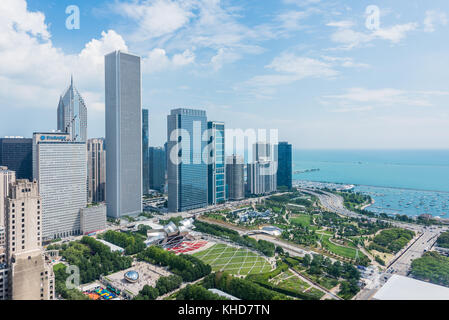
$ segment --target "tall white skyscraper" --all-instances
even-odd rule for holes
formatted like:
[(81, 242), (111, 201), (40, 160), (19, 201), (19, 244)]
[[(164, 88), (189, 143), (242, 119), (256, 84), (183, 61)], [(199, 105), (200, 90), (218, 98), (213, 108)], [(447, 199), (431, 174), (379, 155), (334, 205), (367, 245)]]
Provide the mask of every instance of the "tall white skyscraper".
[(106, 161), (106, 178), (107, 212), (108, 216), (117, 218), (126, 215), (135, 215), (142, 212), (142, 114), (141, 91), (141, 61), (140, 57), (119, 51), (115, 51), (105, 56), (105, 65), (106, 135), (106, 148), (108, 155)]
[(78, 91), (74, 86), (72, 76), (70, 86), (60, 98), (57, 111), (57, 129), (62, 132), (69, 133), (73, 141), (82, 142), (87, 142), (87, 108), (83, 99)]
[(87, 203), (87, 150), (85, 142), (79, 142), (71, 141), (69, 133), (56, 133), (34, 133), (33, 138), (33, 178), (39, 182), (39, 192), (42, 199), (42, 213), (43, 239), (62, 238), (80, 234), (80, 209), (86, 207)]

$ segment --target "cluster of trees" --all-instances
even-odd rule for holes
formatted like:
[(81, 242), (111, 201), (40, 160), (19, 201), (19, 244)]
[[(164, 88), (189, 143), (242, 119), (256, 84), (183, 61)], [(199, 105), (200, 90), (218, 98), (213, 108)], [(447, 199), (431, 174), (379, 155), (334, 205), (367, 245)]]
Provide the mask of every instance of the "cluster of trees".
[(181, 277), (184, 282), (192, 282), (211, 273), (211, 269), (210, 265), (207, 265), (197, 258), (190, 255), (177, 255), (173, 253), (156, 246), (151, 246), (137, 255), (138, 259), (154, 264), (164, 266), (168, 266), (171, 272)]
[(271, 290), (263, 287), (251, 281), (246, 279), (236, 278), (229, 274), (221, 272), (217, 272), (206, 277), (203, 282), (204, 287), (209, 288), (216, 288), (221, 290), (231, 295), (243, 300), (284, 300), (289, 299), (284, 294), (277, 292)]
[(103, 234), (104, 241), (105, 240), (112, 243), (125, 249), (125, 255), (132, 255), (142, 251), (147, 247), (143, 241), (142, 237), (136, 234), (120, 232), (110, 230)]
[(373, 242), (370, 244), (369, 249), (376, 250), (382, 252), (392, 253), (396, 253), (404, 247), (415, 235), (413, 231), (404, 229), (396, 228), (392, 228), (394, 229), (389, 229), (381, 231), (378, 235), (374, 237)]
[(370, 196), (362, 193), (349, 191), (344, 191), (339, 193), (343, 198), (344, 200), (344, 204), (347, 208), (351, 210), (352, 209), (357, 208), (361, 205), (365, 203), (370, 203), (372, 200)]
[(320, 255), (314, 255), (312, 256), (307, 254), (301, 258), (297, 257), (284, 259), (285, 262), (292, 267), (299, 265), (306, 269), (304, 274), (307, 274), (317, 282), (326, 287), (330, 284), (329, 288), (336, 285), (340, 282), (340, 290), (338, 294), (345, 299), (351, 299), (354, 295), (358, 293), (360, 289), (358, 285), (360, 278), (360, 273), (356, 267), (349, 263), (337, 261), (333, 262), (327, 257)]
[(101, 275), (105, 275), (129, 268), (131, 267), (132, 262), (132, 258), (122, 256), (117, 252), (111, 252), (109, 247), (91, 237), (84, 236), (79, 242), (71, 242), (66, 249), (60, 252), (61, 256), (64, 257), (69, 264), (78, 266), (80, 273), (80, 279), (81, 283), (88, 283), (98, 279)]
[(177, 226), (179, 226), (181, 221), (184, 219), (180, 216), (178, 217), (173, 217), (169, 219), (164, 220), (162, 219), (159, 220), (159, 224), (164, 226), (172, 222)]
[(449, 286), (449, 258), (432, 251), (433, 252), (427, 252), (420, 258), (413, 260), (411, 266), (411, 275), (416, 278), (422, 280), (445, 286)]
[(177, 275), (171, 275), (171, 276), (159, 278), (156, 284), (156, 288), (161, 296), (172, 291), (180, 287), (183, 281), (181, 277)]
[(258, 241), (245, 235), (243, 237), (239, 235), (236, 231), (220, 226), (203, 222), (196, 220), (194, 224), (197, 231), (213, 235), (219, 237), (226, 238), (238, 244), (251, 248), (260, 252), (269, 257), (274, 256), (275, 250), (275, 246), (273, 243), (263, 240)]
[(151, 286), (147, 285), (144, 285), (144, 286), (137, 296), (134, 297), (134, 300), (155, 300), (159, 295), (159, 291), (155, 288)]
[(172, 275), (165, 277), (160, 277), (156, 283), (156, 286), (154, 287), (147, 285), (145, 285), (139, 293), (134, 299), (137, 300), (155, 300), (157, 297), (173, 291), (181, 286), (182, 282), (182, 278), (177, 275)]
[(444, 248), (449, 248), (449, 232), (443, 232), (445, 233), (441, 233), (437, 240), (437, 246)]
[(62, 264), (58, 264), (53, 267), (55, 276), (55, 290), (57, 294), (61, 295), (61, 297), (67, 300), (88, 300), (89, 298), (77, 289), (68, 289), (66, 285), (66, 279), (70, 275), (66, 273), (66, 266)]
[(309, 246), (314, 246), (319, 238), (315, 231), (310, 229), (307, 227), (295, 226), (295, 228), (292, 228), (288, 230), (283, 231), (282, 235), (280, 236), (284, 239), (300, 245)]
[(216, 294), (199, 285), (187, 285), (187, 286), (179, 291), (176, 296), (176, 300), (227, 300), (227, 299)]

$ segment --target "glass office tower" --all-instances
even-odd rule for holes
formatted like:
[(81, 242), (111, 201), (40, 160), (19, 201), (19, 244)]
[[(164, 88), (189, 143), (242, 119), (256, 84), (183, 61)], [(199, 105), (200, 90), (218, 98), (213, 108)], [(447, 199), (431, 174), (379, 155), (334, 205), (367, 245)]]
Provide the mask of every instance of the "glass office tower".
[(149, 186), (149, 109), (143, 109), (142, 112), (142, 162), (143, 172), (142, 176), (143, 194), (147, 194), (150, 187)]
[(119, 51), (115, 51), (105, 56), (105, 92), (106, 148), (107, 152), (106, 163), (106, 199), (108, 216), (116, 218), (126, 215), (136, 215), (142, 213), (142, 117), (141, 94), (141, 57)]
[(214, 205), (225, 202), (226, 198), (225, 163), (225, 126), (224, 122), (208, 121), (208, 128), (209, 138), (208, 143), (210, 162), (208, 165), (208, 203)]
[(174, 109), (167, 118), (167, 158), (168, 180), (168, 208), (169, 212), (179, 212), (203, 207), (207, 206), (207, 178), (208, 170), (206, 162), (202, 160), (202, 151), (206, 150), (207, 142), (204, 138), (207, 127), (207, 123), (206, 112), (202, 110), (186, 109)]
[(165, 148), (159, 147), (149, 147), (149, 183), (150, 189), (159, 191), (160, 192), (164, 192), (165, 187), (166, 167), (166, 159)]
[(74, 86), (72, 76), (70, 86), (60, 98), (57, 111), (57, 129), (61, 132), (69, 133), (72, 141), (81, 142), (87, 142), (87, 108), (83, 99), (76, 88)]
[(277, 173), (277, 187), (285, 187), (291, 190), (292, 186), (292, 145), (287, 142), (280, 142), (277, 147), (278, 164)]
[(5, 138), (0, 138), (0, 166), (6, 166), (10, 170), (15, 171), (17, 179), (25, 179), (32, 180), (32, 138), (12, 137), (7, 137)]

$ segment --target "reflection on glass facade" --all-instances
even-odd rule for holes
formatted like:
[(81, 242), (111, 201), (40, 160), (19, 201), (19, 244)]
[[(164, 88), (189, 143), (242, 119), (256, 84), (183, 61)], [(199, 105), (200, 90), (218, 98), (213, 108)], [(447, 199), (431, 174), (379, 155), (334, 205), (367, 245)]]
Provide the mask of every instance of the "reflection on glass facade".
[(73, 84), (73, 79), (72, 77), (70, 87), (66, 91), (63, 96), (60, 97), (57, 113), (57, 127), (59, 131), (70, 134), (72, 141), (81, 142), (87, 142), (87, 108), (83, 99)]
[(158, 147), (149, 147), (149, 185), (150, 189), (159, 191), (160, 192), (164, 192), (165, 185), (166, 165), (166, 160), (165, 149), (161, 147), (157, 148)]
[(286, 187), (291, 190), (292, 186), (292, 145), (287, 142), (280, 142), (277, 147), (278, 166), (277, 175), (277, 187)]
[(143, 193), (147, 195), (149, 188), (149, 113), (148, 109), (142, 109), (142, 168), (143, 166), (142, 173), (142, 177)]
[(208, 121), (208, 130), (209, 136), (208, 145), (210, 161), (208, 165), (208, 204), (217, 204), (225, 202), (226, 198), (225, 164), (225, 124), (222, 122)]
[[(207, 128), (207, 123), (206, 112), (201, 110), (185, 109), (174, 109), (167, 118), (167, 124), (168, 142), (167, 146), (168, 190), (168, 208), (170, 212), (179, 212), (203, 207), (207, 206), (207, 165), (202, 159), (202, 153), (208, 145), (203, 136)], [(182, 160), (179, 164), (174, 162), (175, 158)]]
[(16, 172), (16, 177), (19, 179), (27, 179), (32, 181), (32, 139), (28, 138), (14, 137), (15, 138), (9, 137), (11, 138), (0, 138), (0, 166), (5, 166), (9, 169)]

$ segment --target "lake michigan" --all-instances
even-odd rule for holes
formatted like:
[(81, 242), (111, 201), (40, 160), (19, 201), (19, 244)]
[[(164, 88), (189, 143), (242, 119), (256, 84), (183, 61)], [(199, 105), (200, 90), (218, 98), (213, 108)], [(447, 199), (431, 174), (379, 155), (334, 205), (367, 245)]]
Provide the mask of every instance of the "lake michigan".
[(449, 150), (293, 150), (293, 180), (300, 180), (351, 184), (356, 185), (355, 190), (371, 195), (376, 203), (368, 209), (375, 212), (384, 212), (390, 214), (405, 214), (411, 216), (423, 214), (429, 214), (436, 217), (449, 218)]

